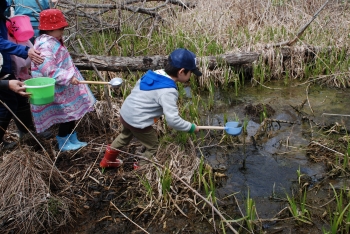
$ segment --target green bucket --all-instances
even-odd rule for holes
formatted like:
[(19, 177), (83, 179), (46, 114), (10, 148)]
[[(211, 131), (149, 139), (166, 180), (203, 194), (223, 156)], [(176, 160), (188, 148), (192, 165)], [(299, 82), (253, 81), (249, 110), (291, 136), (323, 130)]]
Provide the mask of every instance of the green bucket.
[(43, 105), (48, 104), (54, 101), (55, 85), (55, 79), (47, 77), (39, 77), (37, 78), (32, 78), (25, 81), (24, 81), (27, 93), (31, 93), (30, 98), (30, 103), (34, 105)]

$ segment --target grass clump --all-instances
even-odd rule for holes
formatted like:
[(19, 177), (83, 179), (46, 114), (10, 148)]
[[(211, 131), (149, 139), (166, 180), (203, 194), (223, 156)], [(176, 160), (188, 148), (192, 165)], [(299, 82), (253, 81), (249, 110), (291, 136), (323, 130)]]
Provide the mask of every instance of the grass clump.
[(0, 190), (2, 195), (0, 198), (0, 218), (3, 223), (0, 229), (3, 233), (11, 232), (26, 233), (38, 233), (41, 231), (46, 231), (46, 227), (50, 227), (50, 230), (56, 230), (70, 222), (72, 220), (70, 208), (72, 207), (72, 201), (62, 194), (58, 195), (60, 191), (68, 186), (67, 182), (60, 173), (48, 156), (39, 154), (34, 152), (28, 147), (23, 147), (12, 152), (4, 157), (3, 161), (0, 165), (0, 175), (2, 179), (0, 183)]

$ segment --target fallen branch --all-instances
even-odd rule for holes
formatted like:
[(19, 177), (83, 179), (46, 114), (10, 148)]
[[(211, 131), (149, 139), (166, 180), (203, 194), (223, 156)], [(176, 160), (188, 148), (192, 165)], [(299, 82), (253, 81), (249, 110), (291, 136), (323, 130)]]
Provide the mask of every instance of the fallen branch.
[(266, 48), (271, 47), (279, 47), (287, 45), (288, 46), (292, 46), (301, 36), (310, 24), (315, 20), (318, 15), (328, 3), (330, 1), (328, 0), (318, 9), (318, 10), (314, 15), (311, 20), (300, 29), (299, 30), (295, 38), (289, 41), (287, 41), (271, 45), (270, 45)]
[[(168, 57), (167, 55), (143, 56), (128, 57), (112, 56), (88, 55), (91, 61), (93, 61), (97, 69), (101, 71), (112, 71), (116, 72), (131, 71), (143, 71), (161, 69), (166, 65)], [(210, 70), (214, 70), (224, 66), (239, 66), (252, 63), (259, 60), (260, 56), (265, 56), (264, 50), (259, 52), (247, 52), (223, 54), (215, 56), (210, 56), (198, 57), (199, 64), (205, 66)], [(285, 59), (290, 58), (294, 52), (304, 51), (304, 55), (315, 54), (325, 51), (327, 52), (332, 50), (332, 47), (323, 48), (319, 47), (283, 47), (274, 53), (281, 53), (281, 56)], [(93, 68), (87, 57), (81, 54), (71, 53), (74, 62), (77, 67), (82, 70), (92, 70)]]
[[(178, 0), (161, 0), (163, 1), (155, 0), (150, 0), (146, 1), (142, 0), (136, 0), (126, 1), (122, 3), (108, 4), (86, 4), (73, 2), (66, 0), (61, 0), (58, 5), (64, 8), (68, 8), (68, 10), (63, 13), (68, 14), (74, 11), (75, 14), (82, 16), (83, 14), (77, 12), (82, 12), (78, 9), (99, 9), (98, 15), (101, 15), (109, 11), (118, 9), (128, 11), (135, 13), (140, 13), (151, 16), (157, 18), (161, 18), (158, 12), (160, 9), (166, 7), (167, 4), (171, 4), (179, 6), (185, 9), (190, 8), (194, 8), (197, 4), (189, 2), (185, 2)], [(142, 3), (146, 2), (164, 2), (164, 3), (154, 7), (150, 8), (143, 7), (137, 6), (130, 6), (131, 4)], [(88, 15), (85, 12), (84, 16)]]
[(324, 113), (323, 112), (321, 116), (327, 115), (330, 116), (337, 116), (346, 117), (350, 117), (350, 115), (340, 114), (325, 113)]

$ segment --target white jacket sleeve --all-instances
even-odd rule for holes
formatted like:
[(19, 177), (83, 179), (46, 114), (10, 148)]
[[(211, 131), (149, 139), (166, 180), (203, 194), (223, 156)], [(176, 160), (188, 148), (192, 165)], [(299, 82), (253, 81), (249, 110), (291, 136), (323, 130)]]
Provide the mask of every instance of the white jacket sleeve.
[(183, 119), (179, 116), (179, 113), (177, 105), (178, 94), (176, 90), (173, 91), (175, 92), (171, 92), (164, 94), (162, 94), (159, 98), (159, 104), (162, 106), (165, 117), (168, 125), (176, 130), (180, 131), (184, 131), (188, 132), (191, 128), (192, 124), (189, 122)]

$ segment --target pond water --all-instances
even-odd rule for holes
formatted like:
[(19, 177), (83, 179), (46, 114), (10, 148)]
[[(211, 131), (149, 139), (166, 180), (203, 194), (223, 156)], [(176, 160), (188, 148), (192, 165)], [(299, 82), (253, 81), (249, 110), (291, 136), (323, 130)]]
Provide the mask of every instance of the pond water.
[[(206, 116), (209, 124), (216, 125), (223, 122), (224, 115), (228, 116), (228, 121), (233, 121), (237, 115), (241, 121), (247, 116), (249, 120), (246, 139), (243, 145), (243, 135), (239, 136), (241, 142), (231, 147), (203, 146), (201, 149), (209, 163), (214, 168), (226, 167), (225, 176), (221, 180), (217, 189), (217, 198), (224, 199), (233, 194), (242, 201), (247, 197), (248, 190), (251, 198), (255, 201), (259, 218), (266, 219), (274, 217), (284, 206), (272, 198), (280, 198), (285, 199), (287, 193), (291, 194), (291, 189), (298, 181), (297, 170), (309, 178), (311, 184), (324, 177), (325, 167), (323, 163), (314, 163), (309, 161), (306, 155), (306, 147), (311, 140), (313, 134), (317, 134), (317, 129), (312, 130), (309, 122), (303, 122), (293, 107), (299, 106), (306, 100), (301, 113), (306, 115), (316, 123), (328, 124), (336, 122), (347, 123), (347, 117), (323, 115), (323, 113), (341, 114), (346, 115), (348, 111), (346, 107), (350, 104), (350, 95), (346, 91), (321, 87), (314, 85), (285, 86), (281, 81), (268, 83), (269, 88), (257, 87), (246, 87), (236, 95), (233, 91), (225, 92), (221, 91), (216, 94), (215, 109)], [(296, 124), (284, 123), (273, 123), (273, 128), (269, 130), (269, 135), (253, 141), (251, 137), (255, 135), (260, 126), (260, 118), (251, 118), (245, 114), (245, 107), (250, 104), (255, 105), (262, 104), (269, 105), (276, 111), (270, 118), (294, 123)]]

